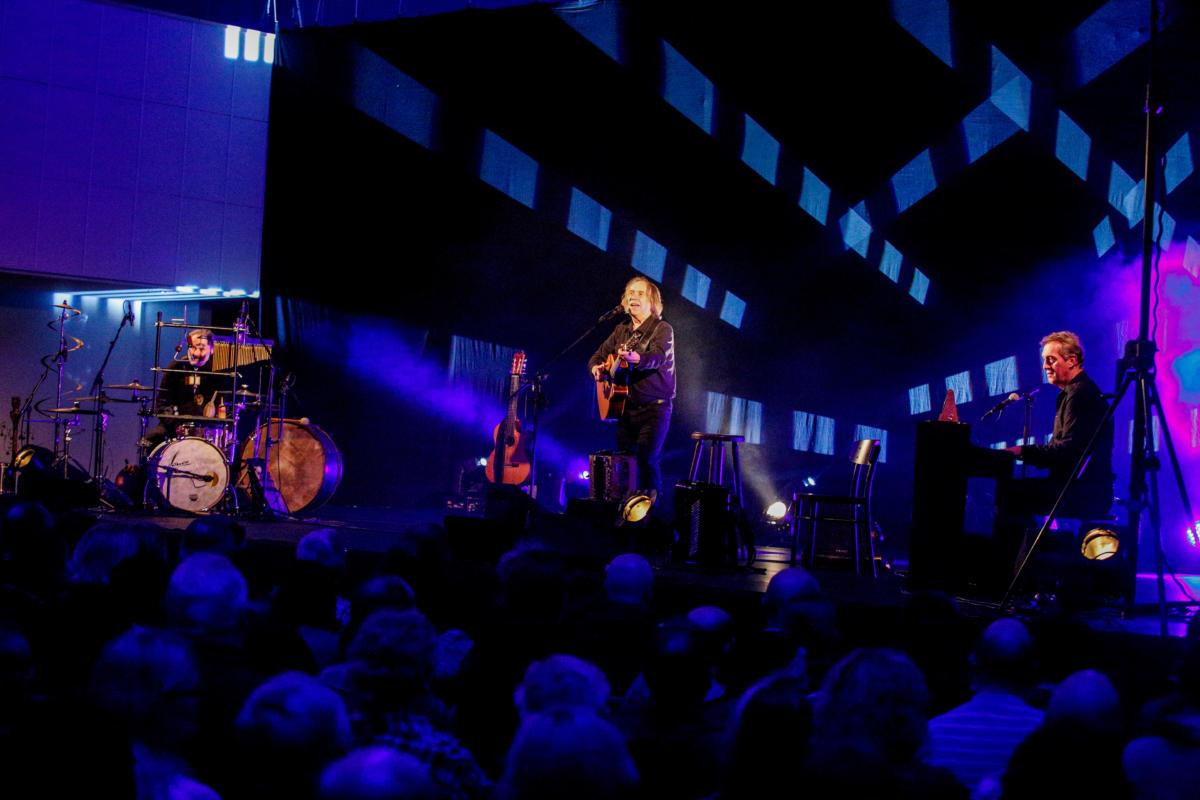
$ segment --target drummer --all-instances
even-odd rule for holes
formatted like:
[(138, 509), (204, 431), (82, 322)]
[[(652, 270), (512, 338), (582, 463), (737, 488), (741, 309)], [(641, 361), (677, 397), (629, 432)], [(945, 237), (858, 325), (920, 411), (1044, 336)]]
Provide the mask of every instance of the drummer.
[[(219, 389), (222, 381), (228, 383), (228, 376), (214, 374), (211, 361), (214, 337), (211, 330), (203, 328), (188, 330), (186, 357), (180, 358), (178, 352), (168, 366), (169, 372), (164, 372), (160, 388), (158, 413), (162, 415), (179, 415), (196, 417), (225, 418), (224, 402)], [(147, 438), (151, 444), (156, 444), (168, 436), (178, 435), (174, 421), (166, 419), (163, 424), (147, 432)]]
[(222, 377), (227, 384), (228, 377), (214, 374), (212, 370), (213, 334), (211, 330), (199, 328), (187, 331), (186, 359), (180, 359), (177, 355), (168, 368), (175, 371), (165, 373), (160, 391), (160, 412), (191, 416), (222, 417), (223, 402), (219, 390)]

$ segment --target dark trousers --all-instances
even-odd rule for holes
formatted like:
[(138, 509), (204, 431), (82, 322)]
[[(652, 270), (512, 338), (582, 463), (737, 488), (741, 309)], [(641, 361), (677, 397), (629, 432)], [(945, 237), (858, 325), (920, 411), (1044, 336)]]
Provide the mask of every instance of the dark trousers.
[(652, 402), (642, 405), (630, 404), (617, 424), (617, 445), (619, 450), (637, 454), (639, 488), (662, 491), (661, 462), (661, 453), (668, 430), (672, 411), (672, 401), (667, 400), (660, 402)]

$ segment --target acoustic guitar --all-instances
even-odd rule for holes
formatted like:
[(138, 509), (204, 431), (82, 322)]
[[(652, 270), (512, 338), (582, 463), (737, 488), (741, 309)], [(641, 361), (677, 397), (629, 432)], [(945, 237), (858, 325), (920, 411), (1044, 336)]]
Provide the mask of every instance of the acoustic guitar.
[(494, 447), (488, 458), (485, 470), (486, 478), (493, 483), (519, 485), (528, 480), (531, 472), (531, 464), (521, 433), (521, 423), (517, 416), (517, 401), (521, 378), (525, 370), (526, 354), (522, 351), (517, 351), (513, 358), (508, 397), (508, 408), (506, 418), (494, 428)]
[[(629, 382), (631, 369), (626, 359), (619, 359), (615, 353), (608, 356), (603, 366), (603, 370), (596, 386), (599, 416), (602, 421), (615, 422), (624, 414), (629, 392)], [(642, 339), (642, 331), (635, 331), (629, 339), (618, 349), (631, 350)]]

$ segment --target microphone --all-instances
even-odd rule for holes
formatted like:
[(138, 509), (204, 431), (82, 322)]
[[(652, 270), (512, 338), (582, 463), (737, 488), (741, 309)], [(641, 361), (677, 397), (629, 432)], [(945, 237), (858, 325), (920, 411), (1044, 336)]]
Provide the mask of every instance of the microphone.
[(1041, 387), (1036, 387), (1024, 392), (1013, 392), (984, 414), (980, 421), (987, 419), (991, 416), (1000, 414), (1006, 407), (1018, 401), (1032, 397), (1039, 391)]
[(599, 319), (597, 324), (603, 323), (625, 313), (623, 305), (619, 304), (614, 308), (602, 315)]

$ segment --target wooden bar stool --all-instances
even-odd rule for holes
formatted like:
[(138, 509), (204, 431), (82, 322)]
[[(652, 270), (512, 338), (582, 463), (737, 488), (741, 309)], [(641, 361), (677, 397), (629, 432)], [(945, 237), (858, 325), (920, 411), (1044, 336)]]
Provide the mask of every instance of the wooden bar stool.
[(717, 485), (723, 485), (725, 456), (724, 444), (729, 443), (732, 462), (732, 492), (737, 501), (739, 509), (743, 507), (742, 483), (738, 453), (738, 443), (745, 440), (744, 435), (695, 432), (690, 435), (695, 444), (688, 476), (688, 481), (695, 482), (699, 481), (700, 467), (704, 449), (708, 447), (708, 460), (707, 483)]

